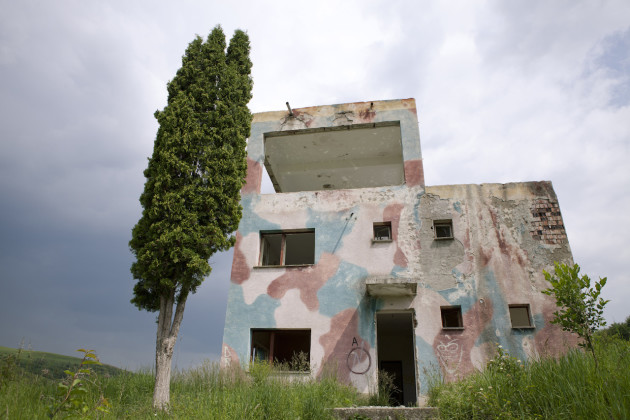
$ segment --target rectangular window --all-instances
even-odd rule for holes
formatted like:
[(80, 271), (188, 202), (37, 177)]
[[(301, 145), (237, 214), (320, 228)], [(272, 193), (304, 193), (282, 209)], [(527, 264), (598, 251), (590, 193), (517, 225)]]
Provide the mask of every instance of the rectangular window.
[(373, 226), (373, 241), (377, 242), (384, 241), (392, 241), (391, 226), (391, 222), (375, 222)]
[(266, 361), (276, 364), (281, 364), (293, 371), (310, 371), (310, 355), (311, 333), (310, 329), (281, 330), (275, 329), (251, 329), (251, 360), (256, 361)]
[(512, 328), (532, 328), (533, 326), (531, 320), (530, 313), (530, 309), (528, 304), (517, 304), (513, 305), (509, 305), (509, 310)]
[(307, 230), (309, 231), (261, 233), (261, 255), (260, 266), (278, 266), (305, 265), (314, 264), (315, 246), (315, 234), (314, 230)]
[(461, 306), (444, 306), (439, 309), (441, 309), (442, 327), (445, 328), (456, 328), (460, 329), (463, 328), (463, 322), (462, 317)]
[(434, 239), (453, 239), (452, 228), (452, 220), (435, 220), (433, 225), (434, 233)]

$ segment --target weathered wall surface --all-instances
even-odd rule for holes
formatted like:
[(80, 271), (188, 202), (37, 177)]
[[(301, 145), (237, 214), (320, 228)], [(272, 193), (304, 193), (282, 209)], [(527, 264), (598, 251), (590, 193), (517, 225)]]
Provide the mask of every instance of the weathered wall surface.
[[(404, 100), (295, 109), (293, 119), (285, 112), (256, 114), (248, 147), (249, 172), (242, 196), (244, 212), (237, 235), (223, 343), (223, 363), (248, 363), (251, 328), (299, 328), (311, 330), (311, 363), (313, 375), (319, 375), (328, 366), (338, 369), (340, 376), (365, 392), (376, 385), (376, 312), (413, 310), (416, 320), (414, 334), (419, 392), (427, 391), (422, 369), (439, 368), (446, 379), (453, 379), (481, 366), (494, 354), (496, 344), (500, 344), (515, 356), (522, 358), (541, 353), (558, 353), (576, 341), (549, 323), (555, 306), (553, 300), (539, 292), (547, 287), (541, 270), (551, 268), (554, 261), (571, 262), (571, 256), (555, 194), (549, 182), (425, 187), (414, 100)], [(264, 160), (263, 137), (266, 132), (359, 123), (400, 120), (406, 183), (400, 186), (260, 195), (260, 184)], [(301, 267), (259, 267), (261, 230), (288, 230), (306, 228), (315, 229), (315, 265)], [(405, 279), (418, 283), (416, 296), (374, 297), (366, 293), (365, 280), (374, 277)], [(529, 304), (535, 329), (512, 329), (508, 309), (509, 304)], [(440, 306), (461, 305), (464, 329), (442, 329)], [(392, 222), (392, 242), (372, 242), (373, 222)], [(454, 239), (434, 240), (433, 220), (452, 220)]]
[[(554, 261), (570, 263), (572, 258), (557, 205), (557, 199), (549, 182), (521, 183), (427, 187), (420, 201), (420, 231), (421, 251), (418, 255), (419, 279), (422, 285), (413, 305), (417, 310), (419, 321), (416, 333), (416, 342), (420, 364), (438, 364), (446, 379), (454, 379), (484, 365), (493, 355), (497, 344), (501, 345), (511, 354), (522, 359), (538, 354), (557, 354), (576, 344), (574, 338), (549, 323), (555, 308), (554, 301), (540, 292), (548, 287), (541, 270), (552, 270)], [(440, 323), (440, 306), (461, 305), (464, 330), (442, 330)], [(508, 308), (509, 304), (529, 304), (534, 328), (528, 329), (512, 328)], [(454, 240), (450, 241), (436, 241), (431, 238), (431, 220), (452, 219)], [(552, 220), (541, 220), (539, 208), (542, 201), (553, 214)]]

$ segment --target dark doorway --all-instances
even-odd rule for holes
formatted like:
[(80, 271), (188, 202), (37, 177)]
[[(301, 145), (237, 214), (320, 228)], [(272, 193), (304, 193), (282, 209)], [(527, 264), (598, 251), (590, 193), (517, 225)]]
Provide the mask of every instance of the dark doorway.
[(414, 346), (413, 312), (381, 312), (377, 314), (377, 341), (378, 363), (379, 369), (390, 376), (396, 389), (392, 394), (392, 400), (401, 405), (411, 406), (416, 404), (417, 399), (416, 392), (416, 366)]
[(385, 373), (390, 376), (394, 387), (392, 394), (391, 392), (390, 400), (398, 405), (404, 405), (403, 391), (403, 380), (402, 361), (381, 361), (379, 374), (381, 375)]

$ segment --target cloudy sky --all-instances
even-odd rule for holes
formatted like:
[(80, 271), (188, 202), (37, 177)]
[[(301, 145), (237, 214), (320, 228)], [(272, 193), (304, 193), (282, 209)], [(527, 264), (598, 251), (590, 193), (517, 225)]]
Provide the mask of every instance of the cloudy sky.
[[(128, 270), (133, 258), (127, 247), (131, 229), (142, 212), (138, 201), (144, 182), (142, 172), (151, 154), (157, 126), (152, 114), (166, 104), (166, 84), (180, 66), (183, 52), (196, 33), (205, 37), (216, 24), (221, 24), (229, 38), (237, 27), (248, 31), (252, 46), (254, 88), (252, 112), (282, 110), (287, 100), (294, 108), (325, 104), (416, 97), (427, 185), (552, 180), (557, 193), (575, 260), (591, 277), (608, 276), (605, 297), (612, 299), (605, 314), (609, 321), (623, 321), (630, 313), (630, 276), (627, 264), (630, 256), (630, 1), (608, 1), (342, 1), (292, 2), (250, 1), (22, 1), (0, 0), (0, 307), (0, 345), (69, 354), (82, 347), (95, 348), (104, 362), (130, 368), (149, 367), (154, 359), (156, 317), (129, 304), (134, 282)], [(188, 366), (219, 356), (231, 259), (228, 253), (212, 257), (213, 273), (189, 300), (174, 359), (179, 368)]]

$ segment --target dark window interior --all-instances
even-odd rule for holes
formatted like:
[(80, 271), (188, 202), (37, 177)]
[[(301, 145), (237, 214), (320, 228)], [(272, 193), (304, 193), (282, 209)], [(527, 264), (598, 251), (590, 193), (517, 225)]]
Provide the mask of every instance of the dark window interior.
[(315, 234), (314, 230), (303, 232), (261, 233), (261, 266), (267, 266), (304, 265), (314, 264), (315, 246)]
[(520, 305), (509, 305), (509, 310), (510, 314), (511, 324), (513, 328), (524, 327), (532, 327), (529, 306), (530, 305), (524, 304)]
[(441, 307), (442, 327), (445, 328), (462, 328), (463, 326), (462, 315), (460, 306), (456, 306), (452, 307)]
[(446, 239), (453, 238), (452, 231), (452, 221), (436, 221), (434, 223), (435, 239)]
[(280, 363), (288, 366), (290, 370), (298, 370), (300, 371), (309, 370), (311, 330), (276, 330), (268, 329), (266, 330), (252, 330), (252, 339), (251, 352), (252, 360), (265, 361), (272, 363)]
[(374, 235), (373, 239), (376, 241), (388, 241), (392, 239), (391, 230), (391, 222), (383, 222), (381, 223), (374, 223), (373, 232), (374, 230)]
[(268, 266), (269, 265), (281, 265), (282, 234), (264, 234), (261, 239), (262, 243), (262, 265)]

